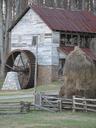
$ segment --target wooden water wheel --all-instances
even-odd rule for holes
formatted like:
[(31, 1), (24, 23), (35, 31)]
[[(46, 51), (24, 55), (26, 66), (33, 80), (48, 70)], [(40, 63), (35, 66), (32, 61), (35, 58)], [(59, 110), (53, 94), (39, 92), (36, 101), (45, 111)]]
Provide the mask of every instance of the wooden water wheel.
[(5, 71), (7, 75), (7, 72), (12, 71), (14, 71), (18, 73), (18, 77), (20, 84), (21, 88), (24, 89), (30, 88), (34, 87), (34, 82), (35, 66), (35, 57), (33, 53), (27, 50), (15, 50), (13, 51), (8, 55), (5, 66)]

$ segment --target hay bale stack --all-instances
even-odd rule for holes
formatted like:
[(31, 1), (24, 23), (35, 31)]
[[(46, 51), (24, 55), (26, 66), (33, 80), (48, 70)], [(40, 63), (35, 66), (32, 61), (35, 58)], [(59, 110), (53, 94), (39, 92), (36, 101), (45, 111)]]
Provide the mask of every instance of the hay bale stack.
[(72, 96), (72, 95), (76, 95), (88, 97), (92, 98), (96, 98), (96, 67), (92, 59), (87, 56), (85, 52), (82, 51), (79, 47), (75, 47), (74, 51), (71, 52), (66, 59), (64, 69), (64, 84), (61, 88), (59, 94), (61, 96), (73, 97)]

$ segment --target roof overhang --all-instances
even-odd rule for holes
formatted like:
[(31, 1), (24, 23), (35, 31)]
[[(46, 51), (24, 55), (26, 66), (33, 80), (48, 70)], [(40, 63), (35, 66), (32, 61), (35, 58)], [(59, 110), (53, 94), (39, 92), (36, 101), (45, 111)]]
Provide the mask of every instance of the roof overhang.
[(96, 36), (96, 15), (95, 17), (92, 13), (84, 11), (71, 11), (62, 9), (50, 8), (46, 7), (42, 7), (32, 4), (32, 5), (27, 7), (25, 10), (16, 20), (11, 26), (8, 30), (9, 33), (14, 27), (22, 18), (29, 10), (29, 9), (33, 9), (40, 17), (48, 26), (50, 28), (54, 31), (61, 31), (74, 33), (95, 34)]
[[(86, 56), (90, 57), (92, 60), (96, 61), (96, 55), (88, 48), (81, 48), (82, 51), (85, 52)], [(74, 50), (74, 47), (58, 47), (58, 52), (62, 53), (63, 55), (63, 53), (67, 55), (72, 51)]]

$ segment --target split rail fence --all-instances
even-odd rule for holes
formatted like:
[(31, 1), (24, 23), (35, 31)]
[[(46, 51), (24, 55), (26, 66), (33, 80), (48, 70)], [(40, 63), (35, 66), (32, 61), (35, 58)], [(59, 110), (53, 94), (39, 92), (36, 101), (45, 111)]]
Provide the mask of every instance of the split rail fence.
[(73, 111), (80, 110), (85, 111), (88, 112), (86, 111), (96, 112), (96, 99), (86, 99), (85, 97), (79, 98), (78, 98), (74, 96), (73, 97), (73, 103), (72, 101), (73, 105), (72, 104), (73, 108), (72, 106), (73, 110)]
[(45, 94), (39, 93), (41, 94), (36, 94), (35, 99), (35, 104), (39, 105), (37, 106), (43, 106), (41, 107), (46, 108), (50, 111), (64, 111), (65, 109), (68, 110), (72, 110), (73, 112), (76, 111), (81, 111), (79, 110), (83, 111), (88, 112), (86, 111), (96, 112), (96, 99), (87, 99), (84, 97), (80, 98), (79, 96), (79, 98), (75, 96), (74, 95), (71, 99), (65, 98), (61, 98), (57, 95), (54, 95), (50, 94), (52, 95)]
[[(31, 104), (33, 104), (31, 102), (23, 101), (18, 101), (15, 99), (33, 98), (33, 97), (32, 93), (31, 95), (29, 94), (27, 95), (22, 95), (8, 96), (0, 96), (0, 114), (11, 114), (20, 113), (24, 113), (29, 112), (31, 108)], [(13, 100), (14, 98), (14, 102)]]
[(18, 102), (8, 102), (2, 101), (4, 102), (0, 102), (0, 113), (9, 113), (9, 112), (13, 113), (17, 113), (18, 111), (18, 113), (25, 112), (29, 112), (30, 110), (31, 103), (29, 102), (22, 102), (24, 101)]
[(45, 110), (52, 112), (58, 111), (71, 110), (74, 112), (75, 111), (83, 111), (88, 112), (86, 111), (96, 112), (96, 99), (88, 99), (84, 97), (78, 97), (74, 96), (70, 99), (62, 97), (61, 99), (58, 95), (54, 94), (38, 93), (35, 96), (35, 101), (33, 105), (31, 102), (22, 102), (24, 101), (18, 102), (8, 102), (4, 101), (0, 102), (0, 113), (3, 112), (12, 111), (12, 112), (16, 110), (18, 111), (16, 112), (28, 112), (32, 109), (36, 109)]

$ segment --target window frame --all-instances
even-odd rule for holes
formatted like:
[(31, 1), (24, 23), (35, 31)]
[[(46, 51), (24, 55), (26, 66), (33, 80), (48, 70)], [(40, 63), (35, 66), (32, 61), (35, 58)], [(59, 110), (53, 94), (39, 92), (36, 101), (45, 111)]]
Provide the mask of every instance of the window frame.
[(33, 35), (32, 38), (32, 46), (36, 47), (35, 46), (37, 45), (38, 41), (38, 35)]

